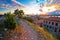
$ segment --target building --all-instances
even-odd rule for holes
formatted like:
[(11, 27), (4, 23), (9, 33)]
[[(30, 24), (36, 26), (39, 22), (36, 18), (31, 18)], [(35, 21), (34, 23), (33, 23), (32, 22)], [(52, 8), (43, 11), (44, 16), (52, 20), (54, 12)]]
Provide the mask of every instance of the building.
[(60, 17), (51, 17), (47, 18), (44, 18), (43, 21), (43, 25), (42, 23), (43, 27), (49, 28), (48, 29), (49, 31), (56, 34), (60, 34)]
[(43, 20), (43, 18), (41, 18), (37, 20), (37, 25), (39, 25), (40, 27), (44, 27), (42, 26)]
[(5, 17), (5, 15), (0, 15), (0, 24), (3, 24)]

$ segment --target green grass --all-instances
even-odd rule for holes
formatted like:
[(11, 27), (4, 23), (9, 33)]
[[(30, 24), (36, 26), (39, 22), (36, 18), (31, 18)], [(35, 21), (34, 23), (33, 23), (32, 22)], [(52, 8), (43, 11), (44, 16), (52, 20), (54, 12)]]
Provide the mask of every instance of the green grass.
[(34, 24), (27, 21), (27, 24), (31, 26), (33, 28), (38, 32), (41, 32), (44, 36), (46, 39), (47, 40), (57, 40), (57, 39), (54, 35), (50, 33), (46, 30), (45, 29), (38, 26)]

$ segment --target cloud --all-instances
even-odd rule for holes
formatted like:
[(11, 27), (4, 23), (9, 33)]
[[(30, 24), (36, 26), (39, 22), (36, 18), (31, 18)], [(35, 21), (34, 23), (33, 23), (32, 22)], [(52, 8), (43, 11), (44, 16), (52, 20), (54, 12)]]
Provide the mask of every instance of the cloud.
[(24, 5), (19, 2), (15, 0), (10, 0), (17, 4), (24, 7), (26, 5)]
[(0, 0), (0, 8), (5, 8), (10, 9), (22, 7), (26, 7), (24, 5), (19, 2), (15, 0)]
[(60, 5), (60, 0), (53, 0), (51, 4), (56, 4)]
[(0, 4), (0, 8), (7, 8), (8, 9), (13, 7), (9, 4), (2, 4), (1, 6)]

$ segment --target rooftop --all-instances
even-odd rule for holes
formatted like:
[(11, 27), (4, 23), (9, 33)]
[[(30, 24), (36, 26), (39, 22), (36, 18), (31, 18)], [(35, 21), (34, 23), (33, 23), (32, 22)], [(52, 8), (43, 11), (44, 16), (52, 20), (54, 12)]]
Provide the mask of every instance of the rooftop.
[(48, 18), (44, 18), (44, 20), (55, 21), (60, 22), (60, 17), (50, 17)]

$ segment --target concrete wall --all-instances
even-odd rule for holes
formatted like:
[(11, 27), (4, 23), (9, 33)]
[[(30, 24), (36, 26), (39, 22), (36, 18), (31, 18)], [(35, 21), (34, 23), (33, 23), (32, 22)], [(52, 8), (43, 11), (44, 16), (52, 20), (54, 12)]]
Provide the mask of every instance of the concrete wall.
[[(59, 29), (60, 31), (60, 22), (54, 21), (50, 21), (52, 20), (48, 21), (50, 20), (44, 20), (42, 25), (44, 26), (42, 27), (47, 27), (51, 33), (52, 32), (58, 34), (60, 34)], [(56, 23), (58, 23), (57, 27), (56, 24)], [(53, 23), (52, 24), (52, 22), (53, 22)], [(56, 30), (57, 30), (57, 31), (56, 32)]]

